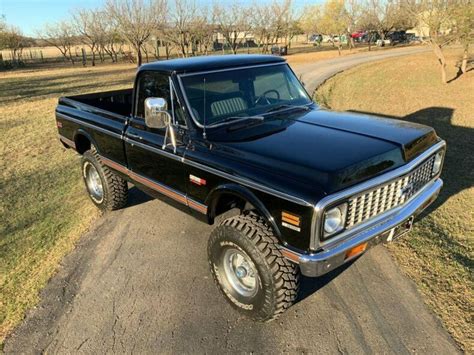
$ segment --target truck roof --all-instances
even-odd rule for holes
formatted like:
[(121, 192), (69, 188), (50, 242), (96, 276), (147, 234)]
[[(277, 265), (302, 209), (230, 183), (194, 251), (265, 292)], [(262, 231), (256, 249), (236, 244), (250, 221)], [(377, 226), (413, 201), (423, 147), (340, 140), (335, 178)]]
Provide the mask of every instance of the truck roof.
[(194, 72), (223, 69), (233, 67), (285, 62), (285, 58), (269, 55), (247, 55), (225, 55), (201, 56), (160, 61), (144, 64), (139, 68), (139, 72), (146, 70), (183, 73), (184, 72)]

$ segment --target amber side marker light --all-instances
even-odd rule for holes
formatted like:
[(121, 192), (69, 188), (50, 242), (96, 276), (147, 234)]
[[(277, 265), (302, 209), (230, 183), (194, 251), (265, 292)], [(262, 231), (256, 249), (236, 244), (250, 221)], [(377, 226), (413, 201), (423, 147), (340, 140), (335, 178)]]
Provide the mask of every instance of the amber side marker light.
[(353, 258), (358, 255), (365, 251), (367, 247), (368, 243), (367, 242), (362, 244), (361, 244), (348, 250), (345, 255), (345, 260)]

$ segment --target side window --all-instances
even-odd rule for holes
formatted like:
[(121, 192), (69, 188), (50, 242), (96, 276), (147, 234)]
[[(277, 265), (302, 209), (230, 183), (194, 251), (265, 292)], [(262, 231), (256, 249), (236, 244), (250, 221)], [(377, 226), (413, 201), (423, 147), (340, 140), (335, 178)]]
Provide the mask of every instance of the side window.
[(183, 110), (177, 99), (175, 91), (171, 95), (170, 88), (170, 76), (156, 72), (144, 72), (139, 79), (138, 88), (138, 93), (136, 115), (138, 117), (144, 118), (144, 104), (147, 97), (160, 97), (166, 99), (168, 104), (168, 109), (171, 115), (173, 114), (172, 110), (174, 107), (174, 117), (177, 123), (185, 127), (186, 122)]
[(136, 116), (139, 117), (144, 118), (144, 105), (146, 98), (153, 97), (160, 97), (166, 99), (168, 103), (168, 107), (171, 111), (170, 87), (169, 86), (169, 76), (161, 73), (153, 72), (145, 72), (139, 77), (138, 88), (138, 92), (136, 112)]

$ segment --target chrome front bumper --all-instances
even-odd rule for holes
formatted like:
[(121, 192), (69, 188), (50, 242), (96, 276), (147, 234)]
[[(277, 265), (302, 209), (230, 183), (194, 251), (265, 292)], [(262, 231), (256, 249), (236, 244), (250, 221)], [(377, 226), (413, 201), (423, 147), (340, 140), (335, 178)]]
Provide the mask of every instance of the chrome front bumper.
[(411, 218), (419, 214), (434, 201), (437, 197), (443, 184), (442, 180), (439, 178), (433, 181), (422, 190), (412, 199), (381, 221), (373, 225), (369, 226), (364, 230), (355, 232), (354, 235), (350, 235), (334, 244), (329, 244), (324, 246), (321, 251), (310, 254), (300, 254), (288, 249), (284, 248), (283, 253), (287, 258), (299, 264), (302, 274), (310, 277), (314, 277), (323, 275), (360, 255), (360, 254), (347, 258), (346, 253), (350, 250), (362, 244), (367, 243), (365, 251), (376, 245), (391, 239), (393, 235), (392, 230), (397, 227), (405, 223)]

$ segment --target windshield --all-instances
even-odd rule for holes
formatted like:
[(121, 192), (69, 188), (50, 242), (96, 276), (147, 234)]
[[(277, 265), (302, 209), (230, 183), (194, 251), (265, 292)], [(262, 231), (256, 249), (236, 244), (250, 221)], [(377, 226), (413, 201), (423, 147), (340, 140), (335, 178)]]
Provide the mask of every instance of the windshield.
[(283, 107), (307, 105), (312, 102), (301, 84), (287, 65), (279, 65), (245, 68), (211, 73), (194, 74), (182, 76), (183, 87), (194, 117), (201, 125), (212, 126), (234, 119), (256, 116), (272, 111), (276, 111)]

